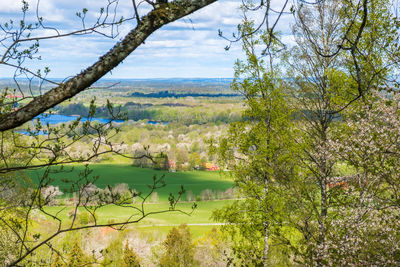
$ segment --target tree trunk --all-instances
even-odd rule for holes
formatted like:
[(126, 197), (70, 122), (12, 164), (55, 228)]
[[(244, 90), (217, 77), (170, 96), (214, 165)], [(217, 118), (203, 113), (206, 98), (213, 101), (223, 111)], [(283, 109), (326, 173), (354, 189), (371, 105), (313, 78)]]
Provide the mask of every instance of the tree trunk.
[(267, 205), (266, 205), (264, 227), (264, 239), (263, 258), (263, 266), (266, 267), (268, 266), (268, 262), (269, 240), (269, 229), (268, 210), (268, 206), (267, 208), (268, 203), (268, 198), (267, 200), (269, 188), (269, 182), (268, 177), (264, 179), (264, 184), (265, 202)]
[(326, 184), (326, 179), (322, 179), (320, 186), (321, 188), (321, 212), (319, 220), (319, 230), (317, 254), (317, 266), (319, 267), (323, 266), (322, 262), (324, 257), (325, 241), (326, 229), (326, 225), (327, 209), (327, 205)]
[[(319, 218), (318, 222), (319, 226), (318, 234), (317, 262), (317, 266), (319, 267), (323, 266), (323, 260), (325, 257), (325, 248), (326, 226), (326, 219), (328, 211), (327, 194), (326, 188), (327, 186), (327, 179), (329, 175), (330, 169), (327, 164), (328, 164), (328, 160), (326, 155), (327, 154), (323, 153), (321, 158), (320, 167), (321, 172), (321, 176), (319, 187), (320, 185), (321, 200), (320, 209), (321, 209)], [(320, 136), (323, 146), (322, 151), (328, 151), (327, 147), (325, 146), (328, 142), (327, 137), (328, 125), (325, 120), (320, 122), (322, 130)]]

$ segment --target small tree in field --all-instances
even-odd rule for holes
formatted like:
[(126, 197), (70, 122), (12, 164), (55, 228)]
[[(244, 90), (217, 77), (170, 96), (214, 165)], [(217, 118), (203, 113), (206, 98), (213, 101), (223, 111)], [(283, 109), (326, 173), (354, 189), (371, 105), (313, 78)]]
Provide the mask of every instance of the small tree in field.
[(81, 266), (86, 265), (84, 266), (89, 266), (88, 258), (84, 253), (82, 249), (79, 244), (79, 240), (75, 240), (74, 244), (71, 250), (68, 255), (68, 261), (67, 266), (70, 267), (74, 267)]
[(124, 252), (123, 262), (123, 266), (130, 267), (139, 267), (140, 265), (140, 261), (139, 257), (132, 248), (129, 247), (129, 241), (127, 240), (125, 245)]
[(185, 224), (183, 224), (178, 227), (173, 227), (168, 234), (166, 240), (162, 243), (165, 249), (165, 253), (161, 257), (159, 262), (161, 266), (166, 267), (181, 267), (192, 266), (196, 264), (194, 257), (195, 251), (194, 246), (191, 239), (191, 235), (188, 226)]

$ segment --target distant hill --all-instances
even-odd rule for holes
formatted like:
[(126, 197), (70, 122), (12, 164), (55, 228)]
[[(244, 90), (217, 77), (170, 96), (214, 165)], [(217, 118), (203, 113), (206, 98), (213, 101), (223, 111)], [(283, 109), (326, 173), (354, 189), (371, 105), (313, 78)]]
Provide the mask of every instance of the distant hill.
[(157, 98), (161, 98), (172, 97), (176, 98), (189, 97), (237, 97), (241, 96), (238, 94), (234, 94), (214, 93), (215, 94), (209, 93), (178, 93), (166, 91), (161, 91), (159, 92), (151, 93), (147, 93), (135, 92), (129, 95), (129, 96), (134, 97)]
[[(229, 94), (234, 94), (230, 87), (233, 78), (162, 78), (158, 79), (102, 79), (94, 84), (91, 88), (99, 90), (110, 90), (111, 86), (113, 91), (126, 92), (132, 92), (153, 93), (165, 91), (178, 93), (196, 93), (201, 94), (205, 93), (216, 94), (220, 93)], [(24, 79), (17, 79), (19, 86), (24, 90), (33, 90), (35, 93), (38, 92), (38, 81), (30, 83)], [(0, 78), (0, 88), (10, 87), (11, 88), (16, 88), (16, 85), (13, 79), (9, 78)], [(54, 87), (54, 85), (47, 82), (42, 83), (42, 93)], [(62, 82), (62, 79), (51, 79), (56, 82)]]
[(213, 93), (233, 93), (230, 87), (230, 85), (233, 80), (232, 78), (173, 78), (169, 79), (134, 79), (112, 80), (103, 79), (91, 87), (106, 87), (114, 84), (113, 89), (132, 90), (136, 92), (150, 93), (166, 91), (173, 92), (190, 92)]

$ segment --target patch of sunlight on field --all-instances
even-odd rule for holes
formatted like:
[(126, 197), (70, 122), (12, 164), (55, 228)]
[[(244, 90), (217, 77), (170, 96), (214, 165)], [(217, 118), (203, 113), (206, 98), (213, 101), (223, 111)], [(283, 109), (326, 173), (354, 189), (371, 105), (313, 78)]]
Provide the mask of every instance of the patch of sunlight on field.
[[(98, 176), (95, 185), (100, 188), (104, 188), (108, 185), (113, 186), (120, 183), (125, 183), (136, 190), (145, 194), (149, 191), (148, 185), (152, 183), (154, 174), (158, 177), (165, 175), (166, 186), (157, 190), (160, 201), (167, 201), (170, 193), (177, 194), (180, 190), (182, 184), (186, 191), (191, 191), (195, 197), (199, 197), (202, 191), (209, 189), (215, 193), (219, 192), (223, 192), (233, 187), (234, 182), (230, 179), (218, 172), (197, 171), (177, 172), (173, 173), (164, 171), (136, 167), (126, 164), (93, 164), (89, 166), (93, 171), (91, 177)], [(64, 192), (70, 188), (70, 184), (63, 183), (63, 179), (76, 180), (79, 172), (84, 169), (84, 165), (75, 165), (73, 170), (69, 172), (55, 173), (50, 175), (53, 180), (51, 184), (60, 188)], [(31, 171), (25, 171), (35, 184), (43, 174), (44, 170), (35, 170)], [(186, 200), (185, 194), (182, 199)]]

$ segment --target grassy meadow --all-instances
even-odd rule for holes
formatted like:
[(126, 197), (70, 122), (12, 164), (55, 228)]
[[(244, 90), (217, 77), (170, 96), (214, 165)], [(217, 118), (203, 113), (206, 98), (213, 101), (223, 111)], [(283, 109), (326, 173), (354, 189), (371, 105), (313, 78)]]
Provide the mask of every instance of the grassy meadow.
[[(225, 175), (218, 172), (198, 171), (170, 172), (134, 167), (129, 164), (109, 164), (91, 164), (92, 176), (98, 176), (95, 185), (100, 188), (104, 188), (108, 185), (112, 186), (125, 182), (128, 186), (144, 193), (149, 191), (147, 185), (152, 183), (152, 176), (165, 175), (166, 186), (157, 190), (159, 198), (156, 203), (147, 202), (144, 206), (146, 212), (168, 211), (156, 214), (152, 214), (139, 221), (128, 226), (129, 231), (140, 233), (146, 237), (155, 236), (160, 240), (164, 239), (172, 227), (187, 223), (194, 239), (200, 238), (213, 228), (219, 226), (211, 218), (212, 211), (235, 201), (227, 199), (221, 200), (217, 199), (206, 201), (199, 201), (199, 197), (204, 190), (211, 190), (217, 197), (217, 192), (223, 192), (234, 186), (233, 181)], [(124, 221), (134, 214), (135, 210), (112, 205), (100, 208), (96, 212), (99, 224)], [(78, 173), (84, 170), (84, 165), (74, 165), (72, 171), (51, 174), (52, 185), (59, 186), (61, 190), (66, 191), (70, 185), (63, 182), (63, 178), (72, 180), (78, 178)], [(177, 204), (176, 211), (169, 211), (168, 195), (172, 193), (178, 193), (182, 184), (187, 191), (192, 192), (196, 199), (197, 208), (192, 211), (193, 201), (186, 201), (186, 196), (181, 197), (183, 201)], [(57, 206), (49, 206), (45, 208), (47, 213), (57, 215), (66, 227), (72, 221), (69, 215), (75, 207), (61, 204)], [(35, 216), (34, 228), (46, 236), (49, 229), (55, 228), (58, 222), (41, 213)], [(35, 170), (26, 172), (35, 184), (43, 174), (44, 170)], [(86, 210), (79, 208), (77, 223), (80, 215)], [(140, 218), (140, 215), (131, 217), (131, 219)], [(61, 198), (70, 197), (68, 193)]]
[[(234, 200), (215, 200), (213, 201), (203, 201), (197, 202), (197, 208), (192, 212), (192, 203), (179, 203), (177, 206), (177, 211), (169, 211), (164, 213), (154, 214), (150, 215), (139, 222), (131, 225), (133, 227), (137, 230), (142, 232), (152, 232), (156, 231), (165, 234), (174, 226), (177, 226), (181, 224), (188, 224), (193, 232), (194, 236), (200, 236), (214, 227), (219, 226), (210, 219), (213, 210), (220, 208), (232, 202)], [(107, 206), (98, 210), (97, 213), (99, 219), (98, 224), (108, 223), (112, 221), (122, 221), (128, 219), (134, 212), (132, 209), (115, 206)], [(69, 224), (70, 220), (68, 214), (72, 209), (72, 207), (58, 206), (46, 207), (46, 211), (50, 214), (58, 214), (65, 224)], [(160, 203), (154, 203), (146, 204), (145, 207), (146, 212), (168, 211), (169, 205), (165, 202)], [(51, 222), (51, 217), (40, 216), (38, 222), (45, 221)], [(186, 214), (179, 211), (182, 211), (191, 214)], [(83, 209), (80, 210), (82, 213)]]
[[(199, 196), (202, 191), (209, 189), (216, 193), (225, 191), (233, 186), (233, 181), (218, 172), (200, 171), (170, 172), (137, 167), (126, 164), (93, 164), (89, 167), (92, 170), (91, 177), (98, 176), (94, 184), (98, 187), (104, 189), (108, 185), (113, 186), (117, 184), (125, 183), (129, 185), (129, 188), (134, 189), (144, 194), (149, 192), (148, 185), (152, 184), (154, 174), (158, 177), (165, 175), (166, 186), (157, 190), (160, 202), (166, 202), (170, 193), (177, 194), (183, 184), (186, 191), (191, 191), (195, 196)], [(70, 166), (71, 171), (57, 173), (53, 173), (49, 175), (52, 180), (51, 184), (55, 186), (59, 186), (60, 190), (67, 192), (71, 184), (63, 182), (64, 179), (73, 180), (77, 178), (79, 173), (83, 171), (85, 167), (81, 165)], [(43, 175), (44, 170), (35, 170), (26, 172), (26, 173), (36, 184)], [(186, 200), (185, 195), (182, 200)]]

